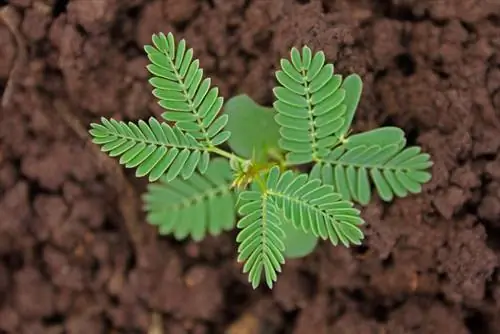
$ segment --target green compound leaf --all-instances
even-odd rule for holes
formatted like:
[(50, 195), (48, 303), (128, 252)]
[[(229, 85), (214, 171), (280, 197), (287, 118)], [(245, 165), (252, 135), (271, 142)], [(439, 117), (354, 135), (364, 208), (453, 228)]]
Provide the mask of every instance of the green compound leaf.
[(101, 124), (92, 123), (89, 131), (95, 144), (100, 145), (102, 151), (107, 153), (111, 157), (120, 157), (119, 162), (127, 168), (135, 168), (137, 177), (148, 176), (150, 182), (157, 180), (165, 174), (166, 180), (171, 180), (180, 175), (184, 178), (189, 178), (196, 169), (203, 174), (206, 169), (205, 162), (209, 157), (208, 151), (189, 134), (181, 132), (178, 128), (162, 123), (151, 117), (148, 122), (140, 120), (137, 124), (132, 122), (127, 123), (111, 119), (101, 118)]
[(324, 184), (318, 179), (312, 179), (306, 174), (301, 174), (297, 176), (294, 172), (289, 170), (280, 174), (279, 167), (275, 166), (270, 170), (267, 185), (267, 193), (272, 199), (277, 207), (281, 209), (287, 220), (291, 221), (295, 228), (300, 229), (306, 233), (310, 233), (325, 240), (329, 239), (333, 245), (343, 244), (346, 248), (352, 244), (359, 245), (364, 237), (360, 227), (364, 222), (359, 211), (353, 207), (353, 203), (343, 199), (341, 194), (335, 192), (333, 186)]
[(236, 224), (240, 230), (236, 240), (239, 244), (238, 249), (238, 262), (244, 262), (243, 273), (248, 273), (248, 280), (255, 290), (260, 284), (262, 279), (264, 278), (268, 287), (272, 289), (273, 285), (277, 280), (277, 275), (281, 270), (281, 266), (285, 263), (284, 252), (285, 246), (283, 242), (285, 236), (281, 228), (280, 211), (269, 197), (264, 193), (253, 190), (250, 190), (241, 192), (239, 199), (240, 205), (238, 213), (244, 217)]
[(368, 204), (372, 196), (371, 185), (373, 184), (381, 199), (385, 201), (391, 201), (395, 196), (402, 197), (421, 192), (423, 184), (431, 180), (431, 174), (425, 171), (433, 165), (429, 154), (422, 153), (420, 147), (404, 147), (406, 142), (401, 130), (391, 127), (386, 127), (349, 137), (345, 145), (338, 146), (326, 157), (314, 166), (311, 175), (326, 184), (330, 184), (342, 195), (345, 200), (352, 200), (364, 205)]
[(270, 152), (279, 151), (278, 141), (280, 137), (279, 128), (274, 119), (275, 113), (273, 108), (269, 108), (263, 107), (255, 103), (251, 98), (246, 95), (238, 95), (228, 100), (224, 107), (224, 114), (229, 116), (229, 120), (226, 126), (226, 130), (232, 133), (228, 143), (234, 153), (249, 159), (253, 157), (256, 162), (263, 162), (268, 156)]
[[(312, 233), (308, 233), (304, 232), (301, 228), (296, 228), (292, 222), (286, 218), (283, 211), (281, 217), (282, 223), (281, 227), (286, 237), (283, 241), (285, 246), (284, 256), (288, 259), (294, 259), (304, 257), (308, 255), (313, 252), (317, 245), (319, 240), (317, 236)], [(274, 173), (271, 176), (276, 177), (279, 175)]]
[(183, 131), (204, 142), (209, 146), (216, 146), (222, 144), (230, 137), (230, 133), (223, 130), (229, 118), (216, 119), (223, 105), (223, 98), (219, 96), (218, 87), (211, 87), (211, 78), (203, 78), (203, 71), (199, 66), (199, 60), (193, 58), (193, 48), (188, 48), (184, 39), (176, 45), (172, 32), (167, 35), (161, 33), (152, 35), (153, 45), (146, 45), (144, 49), (151, 63), (146, 67), (152, 76), (149, 82), (154, 87), (153, 95), (159, 99), (159, 105), (167, 110), (162, 116), (165, 120), (176, 122), (176, 126)]
[(231, 189), (232, 173), (227, 160), (220, 158), (211, 160), (205, 174), (194, 173), (190, 179), (186, 180), (179, 178), (169, 181), (162, 177), (158, 183), (149, 184), (147, 193), (143, 196), (148, 223), (157, 226), (161, 235), (173, 235), (178, 241), (190, 237), (196, 241), (202, 240), (207, 234), (218, 235), (224, 231), (228, 231), (234, 228), (236, 218), (236, 196)]
[[(302, 164), (318, 160), (326, 155), (341, 140), (339, 135), (345, 125), (347, 116), (346, 89), (342, 87), (342, 76), (334, 73), (334, 65), (325, 63), (325, 57), (323, 52), (316, 52), (313, 57), (310, 47), (304, 46), (301, 54), (296, 47), (291, 50), (291, 61), (287, 59), (281, 59), (281, 69), (276, 72), (276, 76), (279, 86), (273, 90), (276, 100), (273, 105), (278, 113), (275, 118), (280, 127), (281, 138), (279, 144), (283, 150), (288, 151), (287, 158), (289, 164)], [(351, 96), (349, 101), (351, 110), (348, 112), (354, 112), (355, 106), (355, 98)], [(352, 84), (348, 81), (348, 87), (353, 88)]]

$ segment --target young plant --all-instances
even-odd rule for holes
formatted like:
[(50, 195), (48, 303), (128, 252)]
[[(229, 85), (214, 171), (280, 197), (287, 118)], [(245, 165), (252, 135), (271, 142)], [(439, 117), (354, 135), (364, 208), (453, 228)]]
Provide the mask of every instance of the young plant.
[(212, 87), (210, 78), (205, 78), (198, 61), (184, 40), (176, 43), (173, 35), (160, 33), (152, 36), (152, 44), (144, 47), (150, 62), (147, 68), (152, 75), (149, 83), (154, 87), (153, 94), (165, 110), (160, 121), (152, 117), (148, 121), (128, 122), (102, 118), (100, 124), (92, 123), (90, 131), (93, 142), (127, 168), (134, 168), (137, 177), (148, 177), (150, 184), (144, 198), (148, 222), (158, 227), (160, 233), (181, 240), (190, 237), (196, 241), (237, 227), (238, 261), (244, 263), (243, 269), (254, 289), (264, 280), (271, 289), (287, 258), (302, 257), (313, 251), (319, 239), (328, 240), (334, 245), (360, 245), (364, 237), (361, 227), (364, 223), (353, 203), (367, 205), (372, 197), (372, 184), (383, 201), (421, 192), (422, 185), (430, 180), (430, 156), (417, 147), (407, 147), (404, 132), (397, 127), (386, 127), (351, 135), (349, 131), (362, 92), (362, 80), (355, 73), (343, 79), (326, 60), (323, 51), (313, 53), (309, 47), (291, 48), (290, 59), (282, 59), (276, 75), (278, 85), (273, 91), (276, 99), (272, 108), (261, 107), (245, 95), (236, 96), (228, 101), (222, 113), (223, 101), (216, 87)]

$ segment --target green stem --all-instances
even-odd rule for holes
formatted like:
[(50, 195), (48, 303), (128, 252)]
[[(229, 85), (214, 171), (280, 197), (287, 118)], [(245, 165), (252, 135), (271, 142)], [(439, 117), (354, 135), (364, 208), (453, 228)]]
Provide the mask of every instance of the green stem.
[(282, 169), (286, 167), (286, 161), (284, 157), (282, 155), (279, 150), (274, 149), (268, 150), (268, 154), (271, 158), (276, 160), (279, 164), (280, 170), (284, 170)]
[(218, 147), (213, 146), (208, 149), (209, 152), (212, 152), (229, 159), (237, 159), (240, 163), (244, 163), (246, 160), (234, 154), (218, 148)]

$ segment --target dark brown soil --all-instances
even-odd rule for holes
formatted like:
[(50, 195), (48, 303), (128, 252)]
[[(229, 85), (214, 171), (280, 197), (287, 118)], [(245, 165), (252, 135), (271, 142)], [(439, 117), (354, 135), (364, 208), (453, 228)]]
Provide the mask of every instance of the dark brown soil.
[[(500, 333), (500, 42), (500, 0), (166, 0), (2, 0), (13, 11), (3, 17), (17, 24), (27, 52), (5, 25), (0, 25), (0, 88), (14, 87), (0, 118), (0, 333), (157, 333), (214, 333), (250, 334), (265, 333), (321, 334), (326, 333)], [(274, 290), (252, 290), (236, 261), (234, 232), (196, 244), (160, 238), (144, 220), (139, 197), (145, 185), (90, 146), (82, 129), (102, 116), (134, 120), (160, 112), (148, 86), (142, 47), (159, 30), (186, 38), (225, 97), (244, 92), (263, 104), (272, 103), (273, 71), (292, 45), (304, 44), (323, 49), (340, 73), (358, 72), (366, 82), (363, 97), (355, 123), (358, 131), (386, 124), (404, 128), (411, 142), (421, 145), (434, 158), (433, 178), (421, 195), (398, 200), (388, 205), (376, 200), (364, 210), (367, 238), (365, 246), (352, 250), (322, 244), (311, 257), (288, 262)]]

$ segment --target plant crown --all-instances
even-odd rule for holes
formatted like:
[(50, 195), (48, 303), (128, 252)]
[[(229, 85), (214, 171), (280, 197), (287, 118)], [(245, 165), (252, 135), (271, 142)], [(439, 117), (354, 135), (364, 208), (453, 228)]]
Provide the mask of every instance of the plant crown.
[[(182, 39), (177, 44), (172, 33), (152, 35), (152, 44), (144, 48), (150, 62), (147, 68), (151, 75), (152, 92), (165, 112), (161, 115), (163, 122), (151, 117), (148, 121), (128, 122), (102, 118), (100, 123), (92, 123), (89, 131), (95, 143), (111, 157), (115, 157), (127, 168), (134, 168), (136, 177), (147, 177), (151, 183), (144, 198), (148, 222), (158, 227), (159, 233), (181, 240), (190, 237), (196, 241), (237, 227), (238, 261), (244, 263), (243, 270), (254, 289), (264, 280), (271, 289), (287, 257), (293, 257), (293, 253), (304, 255), (312, 251), (317, 239), (328, 240), (334, 245), (360, 245), (364, 237), (361, 226), (365, 223), (354, 203), (367, 205), (372, 197), (372, 186), (383, 201), (421, 192), (423, 184), (430, 180), (431, 174), (426, 170), (432, 165), (429, 154), (423, 153), (419, 147), (407, 147), (404, 132), (396, 127), (384, 127), (350, 136), (350, 127), (362, 92), (362, 80), (355, 73), (344, 78), (334, 72), (334, 65), (327, 63), (323, 51), (313, 53), (309, 47), (291, 48), (290, 59), (282, 59), (276, 77), (278, 85), (273, 89), (275, 100), (272, 109), (259, 106), (245, 96), (237, 96), (227, 102), (227, 112), (222, 112), (223, 100), (210, 78), (206, 78), (198, 60)], [(224, 150), (221, 146), (229, 146), (231, 151)], [(292, 241), (286, 239), (295, 232)]]

